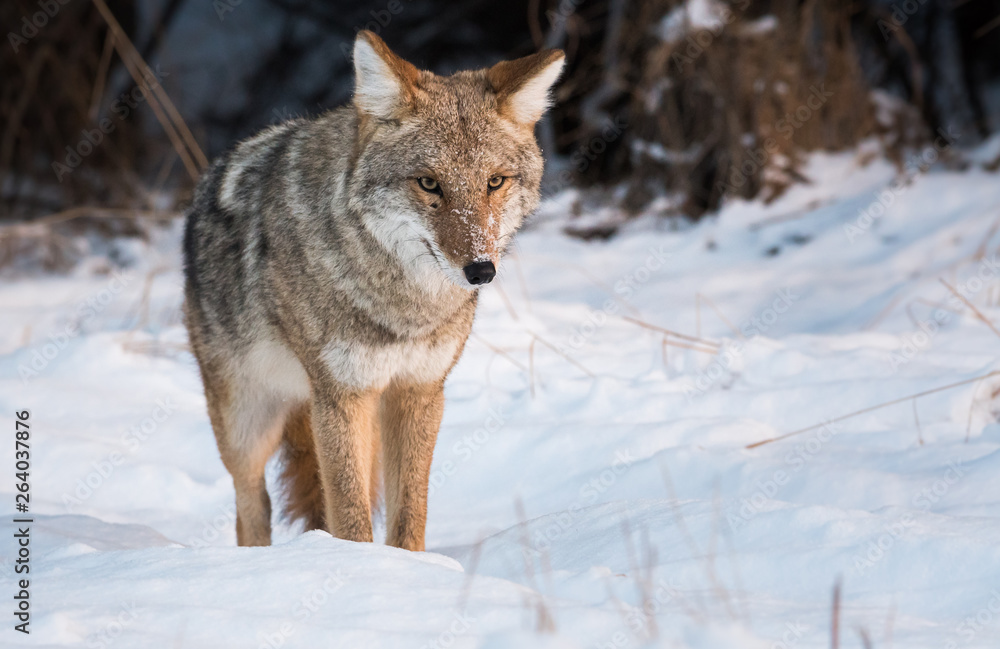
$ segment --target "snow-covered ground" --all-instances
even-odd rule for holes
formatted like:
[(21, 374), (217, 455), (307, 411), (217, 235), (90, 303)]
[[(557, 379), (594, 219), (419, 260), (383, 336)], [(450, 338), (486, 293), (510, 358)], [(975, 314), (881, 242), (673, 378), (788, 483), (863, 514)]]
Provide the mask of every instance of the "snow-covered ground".
[[(5, 281), (0, 288), (0, 410), (12, 432), (15, 410), (32, 410), (32, 635), (15, 633), (9, 612), (0, 644), (5, 647), (414, 647), (751, 648), (830, 647), (835, 584), (841, 583), (839, 634), (841, 647), (1000, 647), (1000, 373), (999, 351), (1000, 337), (941, 282), (964, 294), (982, 315), (1000, 327), (999, 178), (975, 165), (965, 171), (933, 170), (897, 187), (892, 165), (842, 154), (813, 156), (804, 171), (813, 184), (795, 187), (773, 205), (736, 201), (693, 227), (650, 216), (629, 223), (610, 241), (587, 243), (561, 235), (570, 193), (546, 205), (483, 296), (474, 335), (447, 386), (448, 401), (433, 467), (426, 554), (342, 541), (317, 531), (302, 535), (277, 520), (272, 548), (235, 548), (233, 486), (217, 454), (195, 365), (180, 320), (179, 226), (125, 252), (139, 261), (121, 274), (102, 272), (97, 257), (71, 276)], [(1, 592), (10, 607), (15, 588), (13, 432), (0, 444)], [(662, 334), (658, 326), (703, 342)]]

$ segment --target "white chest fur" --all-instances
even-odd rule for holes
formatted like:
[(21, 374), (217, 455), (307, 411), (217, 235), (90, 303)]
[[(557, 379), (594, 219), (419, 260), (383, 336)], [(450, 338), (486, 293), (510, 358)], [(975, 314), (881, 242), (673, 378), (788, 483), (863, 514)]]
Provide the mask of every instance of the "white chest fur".
[(384, 388), (393, 378), (418, 383), (430, 383), (442, 379), (450, 367), (459, 348), (460, 341), (456, 339), (445, 339), (434, 344), (423, 342), (398, 343), (380, 346), (373, 346), (334, 340), (323, 349), (322, 358), (329, 368), (334, 378), (343, 384), (356, 388)]

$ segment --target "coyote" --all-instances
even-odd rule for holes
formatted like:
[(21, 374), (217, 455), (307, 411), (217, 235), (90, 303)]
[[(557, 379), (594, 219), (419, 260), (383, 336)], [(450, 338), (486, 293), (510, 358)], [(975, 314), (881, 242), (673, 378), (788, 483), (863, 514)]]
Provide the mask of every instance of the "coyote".
[(549, 103), (549, 91), (563, 69), (564, 53), (553, 49), (479, 70), (438, 77), (398, 57), (373, 32), (361, 31), (354, 44), (354, 101), (312, 119), (295, 119), (266, 129), (215, 161), (200, 182), (187, 218), (184, 240), (186, 324), (204, 384), (209, 415), (223, 462), (235, 481), (238, 545), (270, 545), (270, 501), (265, 485), (265, 464), (281, 445), (284, 457), (282, 476), (288, 518), (348, 540), (373, 541), (372, 508), (378, 505), (383, 472), (388, 544), (412, 550), (424, 550), (429, 471), (444, 405), (443, 386), (470, 333), (480, 288), (492, 280), (501, 257), (524, 218), (538, 206), (543, 163), (533, 130)]

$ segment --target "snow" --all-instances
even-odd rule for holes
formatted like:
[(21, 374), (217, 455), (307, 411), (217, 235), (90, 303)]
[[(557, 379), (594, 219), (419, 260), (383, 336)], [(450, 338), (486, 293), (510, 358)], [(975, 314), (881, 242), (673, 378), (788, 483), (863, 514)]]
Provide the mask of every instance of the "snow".
[[(1000, 429), (997, 398), (1000, 372), (998, 336), (938, 280), (960, 289), (987, 319), (1000, 324), (997, 215), (1000, 182), (982, 167), (911, 174), (878, 217), (871, 209), (899, 175), (891, 164), (868, 155), (816, 154), (803, 171), (809, 179), (770, 204), (737, 200), (693, 226), (649, 215), (629, 222), (609, 241), (587, 243), (561, 235), (574, 194), (566, 191), (544, 206), (482, 296), (475, 332), (446, 387), (447, 405), (432, 472), (426, 554), (337, 540), (322, 532), (302, 534), (275, 519), (275, 544), (268, 548), (235, 548), (233, 486), (217, 454), (196, 369), (180, 319), (179, 223), (135, 252), (136, 264), (117, 276), (96, 256), (69, 276), (9, 280), (0, 285), (0, 412), (32, 411), (32, 636), (3, 629), (3, 647), (598, 647), (760, 648), (829, 647), (834, 587), (841, 583), (840, 646), (908, 647), (996, 647), (1000, 641)], [(12, 482), (0, 481), (5, 529), (0, 547), (0, 593), (13, 596)], [(703, 340), (663, 348), (663, 336), (637, 321)], [(0, 466), (13, 473), (13, 443), (2, 444)], [(756, 447), (750, 445), (804, 429), (795, 435)]]
[(658, 33), (662, 41), (671, 44), (678, 43), (688, 35), (689, 31), (704, 30), (716, 32), (732, 21), (732, 11), (723, 3), (718, 0), (686, 0), (666, 14), (658, 24)]

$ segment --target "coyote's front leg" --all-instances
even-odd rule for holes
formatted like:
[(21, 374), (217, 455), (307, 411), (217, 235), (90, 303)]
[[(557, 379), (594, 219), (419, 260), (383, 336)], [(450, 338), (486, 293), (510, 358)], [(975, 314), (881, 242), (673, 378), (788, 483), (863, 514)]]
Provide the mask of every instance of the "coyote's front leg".
[(428, 483), (434, 448), (443, 413), (444, 397), (442, 382), (430, 384), (392, 384), (382, 396), (382, 424), (383, 458), (387, 512), (387, 544), (415, 551), (424, 551)]
[(327, 531), (342, 539), (363, 542), (373, 542), (371, 513), (372, 457), (377, 440), (378, 392), (373, 390), (356, 391), (337, 386), (326, 386), (325, 389), (314, 389), (312, 417), (320, 475), (324, 495)]

